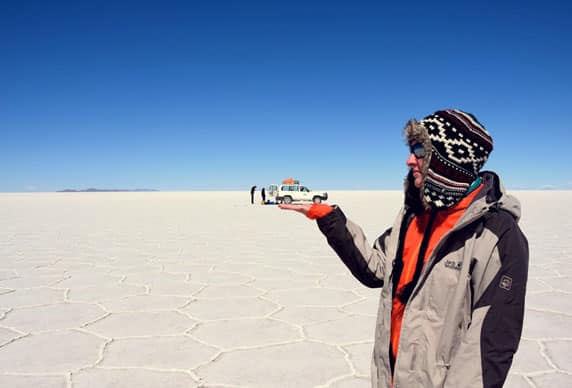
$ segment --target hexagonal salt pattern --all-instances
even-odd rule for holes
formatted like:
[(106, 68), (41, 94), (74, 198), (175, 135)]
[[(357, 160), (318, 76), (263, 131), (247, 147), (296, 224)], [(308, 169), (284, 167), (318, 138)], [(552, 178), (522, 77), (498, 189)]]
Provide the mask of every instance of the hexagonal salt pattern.
[[(541, 340), (547, 338), (556, 338), (560, 337), (567, 338), (570, 336), (570, 329), (572, 326), (572, 315), (568, 315), (551, 312), (531, 310), (527, 310), (525, 317), (525, 324), (523, 328), (523, 334), (524, 338)], [(550, 326), (550, 331), (545, 330)]]
[(138, 295), (134, 296), (129, 296), (119, 299), (101, 301), (101, 303), (108, 311), (113, 312), (138, 311), (162, 311), (160, 310), (171, 311), (183, 307), (190, 302), (191, 299), (180, 296), (150, 295)]
[(304, 342), (291, 344), (272, 346), (259, 349), (241, 350), (223, 355), (213, 363), (198, 369), (198, 375), (213, 384), (231, 384), (239, 382), (241, 386), (256, 387), (312, 387), (323, 384), (339, 375), (350, 374), (349, 365), (345, 362), (344, 355), (335, 347), (319, 343)]
[(263, 290), (254, 288), (249, 286), (241, 285), (231, 285), (229, 286), (208, 286), (204, 288), (199, 292), (194, 295), (198, 298), (220, 298), (243, 297), (254, 297), (262, 295), (264, 292)]
[(9, 342), (19, 337), (23, 337), (23, 334), (11, 329), (0, 327), (0, 346)]
[(263, 317), (272, 312), (277, 310), (279, 306), (269, 301), (257, 298), (231, 298), (225, 299), (218, 298), (214, 299), (200, 299), (192, 302), (187, 306), (180, 310), (187, 313), (194, 318), (201, 320), (233, 319), (249, 317)]
[(529, 294), (527, 298), (527, 306), (531, 308), (539, 309), (547, 311), (551, 311), (558, 312), (567, 311), (570, 306), (570, 294), (557, 291), (553, 291), (549, 292), (544, 292)]
[(24, 276), (0, 281), (0, 288), (17, 290), (18, 289), (22, 289), (44, 287), (54, 286), (62, 282), (65, 278), (61, 275), (43, 275), (35, 276)]
[(65, 288), (77, 288), (93, 286), (97, 286), (105, 284), (116, 284), (121, 278), (117, 276), (112, 276), (106, 273), (101, 273), (90, 271), (85, 272), (77, 273), (72, 274), (62, 281), (57, 283), (58, 287)]
[(8, 313), (6, 318), (0, 322), (2, 325), (15, 328), (22, 331), (29, 332), (33, 332), (62, 329), (77, 328), (92, 321), (104, 316), (106, 313), (102, 308), (96, 305), (76, 303), (65, 303), (34, 307), (29, 307), (20, 309), (16, 309)]
[(99, 337), (86, 333), (70, 330), (60, 332), (35, 334), (18, 339), (0, 348), (0, 371), (4, 373), (20, 373), (47, 374), (60, 373), (64, 374), (72, 370), (93, 365), (99, 358), (101, 349), (106, 341)]
[(296, 327), (283, 322), (269, 319), (243, 319), (241, 320), (228, 320), (208, 322), (200, 325), (192, 331), (193, 337), (197, 338), (207, 343), (213, 344), (224, 349), (259, 346), (289, 342), (302, 339), (302, 332)]
[(554, 372), (536, 376), (531, 376), (530, 378), (534, 383), (538, 387), (568, 387), (572, 386), (572, 375), (567, 373), (559, 372)]
[(537, 372), (537, 373), (550, 370), (551, 366), (541, 352), (541, 344), (536, 341), (524, 339), (522, 339), (519, 345), (519, 350), (515, 355), (513, 361), (513, 367), (511, 368), (511, 372), (516, 373), (526, 373)]
[(109, 284), (86, 287), (79, 287), (71, 290), (68, 295), (68, 299), (73, 302), (100, 302), (106, 300), (122, 299), (126, 297), (140, 295), (146, 293), (146, 288), (143, 286), (124, 284)]
[(246, 282), (254, 280), (254, 277), (233, 273), (221, 271), (210, 271), (208, 272), (198, 272), (190, 274), (190, 281), (197, 283), (227, 285), (237, 285), (246, 283)]
[(369, 378), (361, 377), (347, 377), (336, 381), (330, 384), (328, 387), (333, 388), (369, 388), (371, 385), (371, 381)]
[(198, 388), (198, 384), (191, 375), (183, 371), (157, 371), (141, 369), (118, 369), (90, 368), (72, 374), (72, 388), (105, 388), (109, 387), (126, 388), (134, 387), (141, 388)]
[(351, 316), (339, 320), (319, 323), (308, 325), (306, 327), (307, 334), (309, 338), (332, 344), (345, 344), (359, 342), (365, 342), (371, 340), (374, 334), (376, 318), (368, 316)]
[(572, 340), (563, 340), (559, 341), (557, 340), (555, 341), (545, 341), (545, 352), (552, 361), (557, 368), (568, 373), (572, 374), (572, 354), (570, 350), (572, 346)]
[[(572, 315), (570, 311), (570, 301), (572, 263), (569, 259), (572, 245), (569, 238), (572, 225), (570, 219), (562, 214), (560, 201), (554, 199), (543, 202), (543, 207), (535, 206), (535, 193), (519, 192), (517, 196), (521, 201), (524, 211), (529, 213), (519, 222), (528, 239), (530, 252), (529, 280), (527, 288), (526, 310), (521, 345), (513, 361), (513, 365), (506, 386), (510, 388), (536, 388), (572, 386), (571, 360), (569, 356), (570, 332), (572, 325)], [(559, 223), (558, 227), (554, 224), (542, 223), (542, 217)]]
[(201, 284), (197, 284), (184, 281), (153, 281), (149, 283), (148, 282), (149, 292), (152, 295), (169, 295), (182, 296), (189, 297), (194, 295), (201, 290), (205, 288), (205, 285)]
[(119, 339), (112, 342), (106, 349), (104, 359), (100, 365), (103, 367), (138, 367), (154, 369), (173, 369), (188, 370), (196, 367), (201, 364), (209, 362), (219, 351), (214, 347), (205, 345), (187, 336), (170, 336), (168, 337), (136, 338)]
[(529, 379), (521, 375), (518, 375), (511, 372), (507, 377), (503, 386), (503, 388), (531, 388), (534, 386), (529, 383)]
[(197, 322), (183, 314), (176, 311), (166, 311), (164, 312), (133, 312), (113, 313), (100, 320), (85, 326), (84, 330), (109, 338), (150, 336), (175, 335), (183, 334), (194, 326)]
[(309, 288), (307, 289), (283, 290), (274, 290), (269, 292), (265, 297), (283, 305), (319, 306), (320, 307), (328, 306), (333, 307), (338, 307), (362, 299), (352, 292), (344, 290), (320, 288)]
[(299, 325), (307, 325), (312, 323), (316, 323), (328, 321), (334, 321), (339, 320), (347, 316), (342, 310), (334, 307), (306, 306), (285, 306), (278, 311), (272, 314), (272, 317), (288, 322)]
[(373, 342), (346, 345), (342, 347), (349, 355), (350, 361), (357, 375), (366, 377), (369, 377), (370, 371), (371, 360), (373, 351)]
[(64, 302), (65, 291), (61, 289), (43, 288), (32, 288), (28, 289), (20, 289), (4, 294), (0, 295), (0, 307), (9, 308), (26, 307), (60, 303)]
[[(368, 386), (375, 320), (380, 290), (362, 287), (330, 249), (314, 223), (299, 215), (269, 206), (250, 205), (246, 193), (221, 192), (217, 193), (129, 193), (0, 195), (0, 209), (7, 209), (0, 221), (0, 386), (17, 388), (184, 387), (286, 387), (359, 388)], [(562, 211), (572, 201), (572, 192), (518, 192), (524, 211), (521, 226), (528, 238), (531, 256), (523, 337), (505, 386), (509, 388), (539, 388), (572, 386), (572, 361), (568, 355), (572, 317), (568, 301), (571, 291), (572, 218)], [(331, 195), (349, 218), (360, 223), (367, 235), (374, 239), (391, 223), (403, 200), (399, 192), (339, 192)]]

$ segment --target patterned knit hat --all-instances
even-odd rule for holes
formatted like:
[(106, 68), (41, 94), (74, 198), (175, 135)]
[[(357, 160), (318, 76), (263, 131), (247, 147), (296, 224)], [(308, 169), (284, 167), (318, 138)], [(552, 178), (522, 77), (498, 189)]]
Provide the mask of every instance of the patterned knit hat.
[[(426, 207), (437, 209), (448, 208), (455, 204), (464, 196), (471, 184), (475, 180), (493, 148), (493, 142), (491, 136), (473, 115), (459, 110), (448, 109), (435, 112), (434, 114), (426, 117), (416, 125), (418, 131), (425, 132), (419, 136), (427, 145), (427, 135), (431, 145), (429, 160), (425, 159), (423, 186), (421, 190), (422, 201)], [(409, 142), (414, 140), (406, 132)]]

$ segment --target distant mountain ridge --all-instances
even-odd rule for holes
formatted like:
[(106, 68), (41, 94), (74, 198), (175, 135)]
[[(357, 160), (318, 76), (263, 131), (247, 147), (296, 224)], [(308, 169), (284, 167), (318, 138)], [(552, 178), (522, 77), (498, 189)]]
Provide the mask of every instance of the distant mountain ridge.
[(132, 190), (128, 189), (102, 189), (92, 188), (88, 188), (86, 189), (82, 189), (78, 190), (72, 189), (67, 189), (56, 191), (59, 192), (156, 192), (160, 190), (152, 189), (136, 189)]

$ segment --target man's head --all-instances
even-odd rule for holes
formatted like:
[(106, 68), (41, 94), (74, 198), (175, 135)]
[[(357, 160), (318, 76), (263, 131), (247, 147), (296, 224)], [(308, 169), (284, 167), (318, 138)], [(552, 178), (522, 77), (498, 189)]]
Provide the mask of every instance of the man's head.
[[(410, 167), (414, 185), (420, 190), (421, 200), (425, 208), (431, 208), (438, 209), (450, 207), (456, 203), (464, 196), (471, 184), (475, 180), (493, 148), (493, 142), (491, 136), (473, 115), (459, 110), (450, 109), (438, 111), (420, 121), (410, 120), (405, 127), (405, 134), (407, 142), (411, 149), (411, 153), (406, 163)], [(424, 150), (423, 154), (420, 149)]]

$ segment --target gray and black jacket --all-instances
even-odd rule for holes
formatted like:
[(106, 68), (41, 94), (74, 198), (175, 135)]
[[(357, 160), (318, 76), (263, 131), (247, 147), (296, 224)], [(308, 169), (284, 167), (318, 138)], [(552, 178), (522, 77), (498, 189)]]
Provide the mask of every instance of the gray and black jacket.
[(502, 387), (521, 337), (528, 266), (528, 243), (517, 224), (520, 214), (520, 205), (517, 199), (505, 193), (497, 175), (491, 172), (481, 174), (484, 186), (454, 227), (444, 235), (427, 260), (410, 295), (403, 316), (397, 360), (390, 360), (390, 330), (393, 288), (398, 282), (399, 253), (403, 238), (416, 206), (406, 201), (393, 226), (377, 239), (372, 247), (368, 244), (362, 229), (346, 218), (337, 206), (332, 213), (318, 220), (318, 225), (331, 246), (356, 278), (367, 287), (381, 287), (372, 364), (372, 384), (374, 388), (391, 386), (393, 376), (393, 388), (428, 387)]

